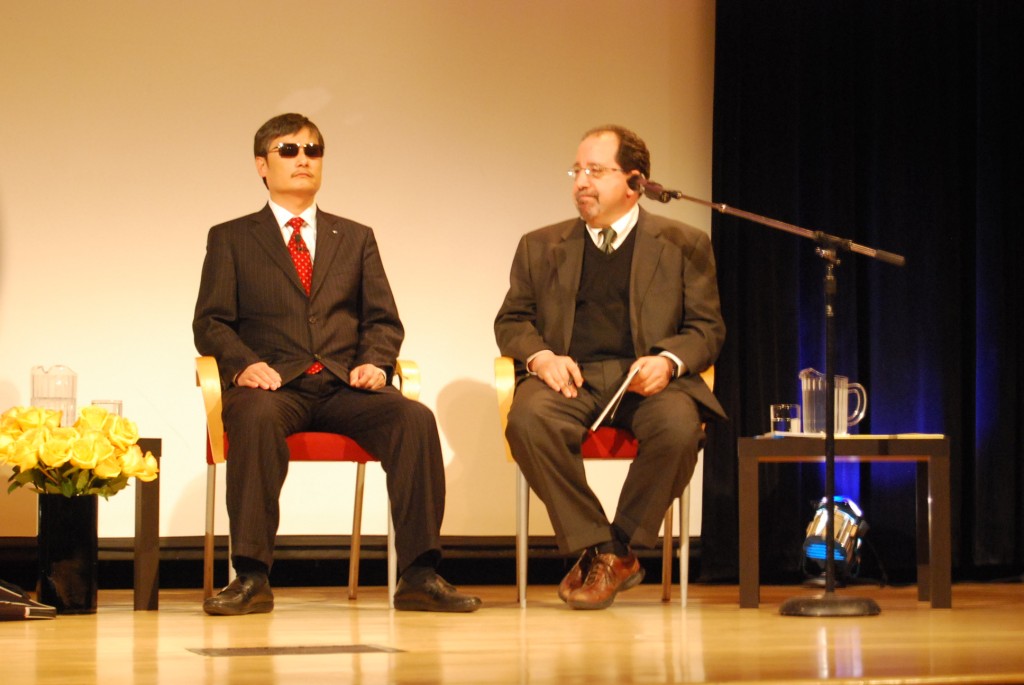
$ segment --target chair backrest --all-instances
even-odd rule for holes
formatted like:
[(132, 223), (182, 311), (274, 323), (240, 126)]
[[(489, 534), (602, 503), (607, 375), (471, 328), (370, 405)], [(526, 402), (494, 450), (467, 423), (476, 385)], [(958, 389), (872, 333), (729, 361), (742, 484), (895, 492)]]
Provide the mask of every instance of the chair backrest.
[(196, 357), (196, 381), (203, 397), (207, 428), (207, 464), (222, 463), (225, 459), (224, 431), (222, 419), (221, 390), (221, 384), (218, 367), (215, 359), (211, 356)]

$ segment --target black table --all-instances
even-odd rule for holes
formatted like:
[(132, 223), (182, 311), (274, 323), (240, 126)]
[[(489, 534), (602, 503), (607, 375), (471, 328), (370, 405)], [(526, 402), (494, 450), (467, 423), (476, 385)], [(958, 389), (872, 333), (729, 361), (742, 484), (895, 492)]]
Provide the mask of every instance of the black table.
[[(951, 608), (951, 529), (949, 440), (943, 435), (901, 434), (897, 435), (871, 435), (837, 436), (835, 440), (835, 463), (879, 462), (884, 463), (917, 463), (916, 494), (917, 567), (918, 597), (920, 601), (930, 601), (933, 608)], [(739, 551), (740, 608), (757, 608), (760, 600), (759, 551), (759, 465), (763, 463), (824, 463), (825, 441), (823, 436), (761, 436), (752, 438), (740, 438), (738, 444)]]
[[(158, 610), (159, 570), (159, 541), (160, 477), (149, 483), (136, 480), (133, 486), (136, 492), (135, 513), (134, 566), (134, 610)], [(140, 438), (137, 443), (144, 453), (149, 450), (159, 461), (162, 449), (162, 440), (158, 438)]]

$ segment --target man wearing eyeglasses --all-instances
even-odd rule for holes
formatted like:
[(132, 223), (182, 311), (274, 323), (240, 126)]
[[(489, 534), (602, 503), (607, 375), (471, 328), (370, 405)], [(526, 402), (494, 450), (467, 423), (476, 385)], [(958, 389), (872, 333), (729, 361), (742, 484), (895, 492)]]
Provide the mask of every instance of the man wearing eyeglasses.
[(274, 601), (268, 578), (279, 519), (279, 496), (287, 471), (289, 455), (285, 437), (299, 431), (337, 432), (352, 438), (383, 464), (395, 527), (400, 578), (393, 603), (398, 610), (469, 612), (479, 608), (480, 599), (460, 593), (436, 573), (445, 496), (445, 476), (435, 419), (428, 407), (403, 397), (390, 383), (404, 332), (371, 228), (321, 211), (315, 203), (323, 171), (324, 139), (315, 124), (300, 114), (284, 114), (267, 121), (256, 133), (254, 142), (255, 168), (269, 191), (269, 203), (258, 212), (211, 228), (193, 323), (197, 351), (217, 359), (223, 387), (223, 422), (231, 443), (227, 469), (227, 503), (236, 580), (203, 604), (208, 615), (234, 615), (272, 611)]
[[(632, 548), (654, 546), (667, 506), (680, 495), (692, 475), (704, 437), (701, 420), (725, 413), (699, 374), (716, 360), (725, 337), (710, 239), (704, 231), (646, 212), (638, 203), (651, 168), (647, 145), (634, 132), (616, 125), (588, 130), (578, 147), (575, 163), (569, 172), (578, 217), (525, 234), (520, 241), (511, 267), (510, 286), (494, 324), (500, 353), (514, 358), (521, 373), (509, 414), (506, 435), (515, 458), (532, 489), (546, 505), (561, 552), (580, 556), (558, 587), (558, 596), (575, 609), (601, 609), (612, 605), (617, 594), (640, 583), (645, 573)], [(630, 465), (614, 517), (610, 522), (586, 479), (579, 450), (588, 430), (624, 383), (627, 392), (602, 422), (631, 430), (639, 441), (638, 456)]]

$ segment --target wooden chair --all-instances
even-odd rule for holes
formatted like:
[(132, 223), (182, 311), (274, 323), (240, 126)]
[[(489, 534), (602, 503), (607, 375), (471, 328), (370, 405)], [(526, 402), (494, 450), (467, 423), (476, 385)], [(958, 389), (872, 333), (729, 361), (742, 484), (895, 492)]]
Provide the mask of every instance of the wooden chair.
[[(596, 431), (590, 433), (581, 446), (582, 459), (606, 459), (629, 460), (636, 458), (638, 442), (629, 430), (603, 426)], [(518, 600), (521, 606), (526, 607), (529, 503), (529, 486), (523, 474), (517, 467), (516, 548)], [(514, 393), (515, 384), (514, 363), (510, 357), (500, 357), (495, 360), (495, 379), (498, 401), (501, 430), (508, 461), (514, 461), (505, 434), (508, 416)], [(690, 501), (690, 489), (688, 484), (677, 501), (679, 509), (680, 548), (679, 553), (679, 571), (682, 606), (686, 607), (689, 564), (689, 546), (688, 517)], [(673, 539), (673, 505), (669, 505), (665, 515), (662, 555), (662, 601), (670, 601)], [(715, 368), (711, 367), (700, 375), (709, 386), (713, 388)]]
[[(355, 599), (357, 595), (361, 541), (362, 509), (366, 462), (377, 461), (351, 439), (340, 434), (316, 432), (303, 432), (290, 435), (287, 439), (291, 462), (351, 462), (356, 464), (356, 476), (348, 587), (348, 599)], [(196, 371), (197, 385), (201, 388), (207, 420), (208, 435), (206, 460), (207, 468), (206, 518), (204, 548), (204, 599), (213, 595), (214, 528), (216, 467), (227, 459), (228, 451), (228, 437), (224, 431), (221, 413), (221, 386), (216, 360), (209, 356), (196, 358)], [(420, 376), (418, 367), (414, 362), (398, 360), (395, 375), (403, 395), (411, 399), (418, 399), (420, 388)], [(397, 581), (397, 557), (389, 505), (387, 544), (389, 605), (393, 606), (393, 598)], [(230, 562), (230, 542), (229, 538), (229, 580), (234, 574)]]

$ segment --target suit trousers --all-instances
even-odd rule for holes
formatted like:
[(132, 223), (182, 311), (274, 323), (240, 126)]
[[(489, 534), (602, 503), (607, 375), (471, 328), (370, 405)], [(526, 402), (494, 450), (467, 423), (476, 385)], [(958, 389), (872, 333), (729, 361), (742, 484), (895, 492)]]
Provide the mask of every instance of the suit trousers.
[(610, 424), (633, 432), (639, 441), (638, 456), (631, 463), (621, 491), (614, 519), (610, 523), (598, 498), (588, 484), (579, 450), (589, 428), (625, 377), (632, 359), (580, 364), (585, 381), (576, 398), (566, 398), (533, 375), (525, 378), (518, 384), (509, 414), (506, 433), (513, 455), (531, 487), (547, 508), (561, 553), (568, 554), (612, 539), (611, 524), (628, 534), (632, 545), (643, 547), (655, 546), (664, 514), (674, 498), (679, 497), (692, 476), (705, 437), (697, 404), (677, 382), (670, 382), (667, 388), (647, 398), (627, 392)]
[(223, 418), (230, 445), (227, 467), (226, 500), (234, 555), (249, 557), (271, 566), (280, 516), (279, 497), (290, 464), (286, 437), (295, 432), (313, 431), (339, 433), (351, 438), (383, 465), (395, 528), (399, 570), (404, 570), (422, 553), (434, 551), (440, 556), (440, 530), (445, 500), (445, 479), (442, 455), (435, 419), (429, 408), (405, 397), (390, 385), (379, 391), (356, 390), (325, 370), (313, 376), (303, 375), (275, 391), (238, 387), (229, 388), (223, 395)]

